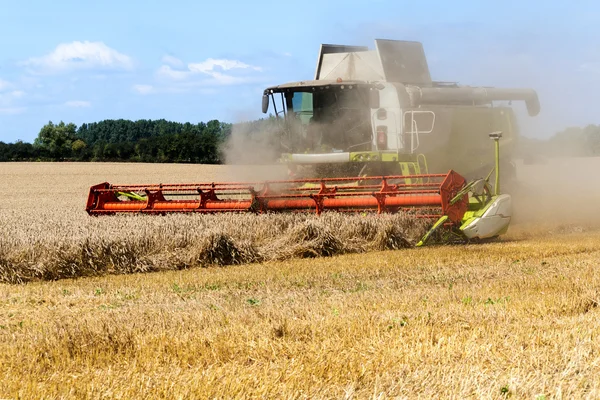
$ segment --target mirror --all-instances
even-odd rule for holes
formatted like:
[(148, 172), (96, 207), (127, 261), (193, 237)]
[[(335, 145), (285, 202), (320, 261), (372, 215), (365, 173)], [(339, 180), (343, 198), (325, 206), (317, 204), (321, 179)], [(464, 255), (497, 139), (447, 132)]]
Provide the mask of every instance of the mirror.
[(369, 92), (369, 107), (372, 109), (378, 109), (380, 106), (380, 100), (379, 91), (376, 89), (372, 88)]
[(269, 106), (269, 95), (265, 94), (264, 94), (262, 98), (262, 112), (266, 114), (268, 110)]

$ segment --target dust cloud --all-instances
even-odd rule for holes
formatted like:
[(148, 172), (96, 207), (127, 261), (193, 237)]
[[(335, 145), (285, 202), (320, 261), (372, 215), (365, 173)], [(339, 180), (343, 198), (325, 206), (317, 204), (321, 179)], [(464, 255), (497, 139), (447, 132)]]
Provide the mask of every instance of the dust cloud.
[[(245, 180), (290, 179), (288, 167), (279, 162), (281, 153), (290, 152), (310, 152), (322, 150), (326, 152), (333, 152), (350, 149), (355, 150), (370, 150), (371, 139), (371, 128), (367, 120), (357, 120), (355, 116), (350, 113), (336, 116), (333, 120), (326, 122), (315, 122), (311, 120), (308, 126), (304, 126), (298, 116), (288, 114), (286, 122), (272, 118), (234, 124), (231, 135), (220, 149), (222, 155), (232, 174), (232, 179)], [(295, 178), (306, 177), (312, 177), (312, 175), (304, 176), (300, 168), (296, 168), (294, 174)]]
[(556, 225), (568, 225), (573, 224), (600, 228), (600, 179), (597, 173), (600, 169), (600, 157), (554, 157), (550, 158), (538, 157), (534, 163), (530, 163), (525, 160), (516, 160), (517, 182), (507, 185), (505, 191), (513, 196), (514, 222), (537, 223)]
[(279, 138), (277, 134), (278, 122), (268, 119), (255, 121), (237, 123), (233, 125), (231, 134), (220, 150), (228, 170), (228, 175), (231, 180), (242, 181), (256, 181), (280, 179), (287, 179), (287, 167), (277, 162), (280, 155)]

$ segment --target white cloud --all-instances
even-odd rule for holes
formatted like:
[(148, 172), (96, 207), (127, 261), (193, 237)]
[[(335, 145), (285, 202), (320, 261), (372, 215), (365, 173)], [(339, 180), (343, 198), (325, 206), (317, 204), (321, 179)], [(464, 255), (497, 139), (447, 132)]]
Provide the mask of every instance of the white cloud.
[(91, 107), (91, 102), (87, 101), (77, 100), (72, 100), (64, 103), (65, 106), (75, 108), (86, 108)]
[(200, 72), (208, 74), (212, 74), (215, 70), (215, 67), (218, 67), (225, 71), (235, 69), (250, 69), (261, 72), (262, 68), (250, 65), (237, 60), (219, 59), (214, 59), (210, 58), (200, 63), (194, 63), (188, 64), (189, 70), (193, 72)]
[(217, 72), (213, 72), (209, 75), (214, 79), (214, 83), (222, 85), (227, 85), (240, 84), (253, 81), (254, 79), (247, 77), (241, 77), (224, 74)]
[[(186, 68), (175, 69), (172, 65), (163, 65), (157, 70), (156, 74), (159, 78), (163, 78), (172, 81), (179, 81), (181, 87), (177, 90), (185, 91), (184, 85), (187, 89), (194, 86), (227, 85), (232, 85), (253, 82), (257, 80), (256, 72), (261, 72), (263, 68), (248, 64), (238, 60), (222, 59), (216, 59), (210, 58), (206, 60), (198, 63), (189, 63)], [(244, 74), (239, 73), (244, 70)]]
[(193, 92), (201, 94), (216, 94), (214, 87), (221, 86), (243, 84), (261, 81), (263, 77), (258, 73), (264, 71), (261, 67), (248, 64), (238, 60), (209, 58), (202, 62), (185, 64), (181, 60), (166, 54), (162, 59), (163, 63), (154, 73), (157, 80), (154, 84), (136, 84), (132, 86), (132, 90), (143, 95), (161, 93), (182, 93)]
[(173, 67), (180, 68), (184, 67), (184, 65), (183, 61), (173, 56), (169, 55), (163, 55), (162, 60), (163, 64), (169, 65)]
[(138, 84), (133, 86), (133, 89), (139, 93), (144, 95), (152, 93), (154, 91), (154, 87), (150, 85), (140, 84)]
[(115, 50), (109, 47), (102, 42), (74, 41), (75, 42), (59, 44), (51, 53), (44, 56), (31, 58), (21, 64), (33, 69), (34, 72), (43, 73), (50, 73), (63, 72), (81, 69), (115, 69), (128, 70), (133, 68), (133, 62), (130, 57)]
[(188, 79), (191, 75), (191, 71), (180, 70), (176, 70), (171, 67), (172, 66), (164, 65), (157, 70), (157, 76), (167, 78), (173, 80), (184, 80)]
[(6, 107), (4, 108), (0, 108), (0, 115), (13, 115), (20, 114), (26, 111), (26, 108), (24, 107)]

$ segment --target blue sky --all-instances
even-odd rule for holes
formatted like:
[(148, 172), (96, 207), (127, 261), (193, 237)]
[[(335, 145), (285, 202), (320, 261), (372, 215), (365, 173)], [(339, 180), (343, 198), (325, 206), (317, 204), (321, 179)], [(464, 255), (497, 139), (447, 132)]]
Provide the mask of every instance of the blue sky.
[(210, 1), (82, 1), (0, 0), (2, 20), (0, 27), (0, 141), (33, 140), (45, 122), (61, 120), (78, 124), (112, 118), (155, 119), (196, 122), (218, 119), (230, 122), (260, 117), (261, 90), (270, 85), (313, 77), (319, 43), (372, 45), (375, 38), (415, 40), (423, 42), (433, 78), (473, 85), (535, 88), (540, 96), (543, 111), (537, 118), (521, 117), (520, 124), (526, 136), (546, 137), (567, 126), (600, 123), (600, 6), (591, 1), (409, 1), (393, 0), (349, 1)]

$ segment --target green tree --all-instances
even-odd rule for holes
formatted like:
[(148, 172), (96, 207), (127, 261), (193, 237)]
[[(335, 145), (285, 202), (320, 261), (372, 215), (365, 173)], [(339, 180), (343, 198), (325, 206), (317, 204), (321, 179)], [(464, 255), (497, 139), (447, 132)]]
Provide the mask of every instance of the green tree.
[(80, 139), (76, 139), (78, 140), (73, 141), (72, 146), (71, 145), (72, 154), (76, 159), (81, 160), (83, 159), (87, 148), (87, 144), (82, 140)]
[(76, 125), (72, 123), (66, 124), (62, 121), (57, 125), (53, 124), (52, 121), (43, 126), (34, 142), (34, 146), (42, 150), (50, 158), (56, 160), (63, 160), (72, 157), (72, 147), (73, 143), (76, 139)]

